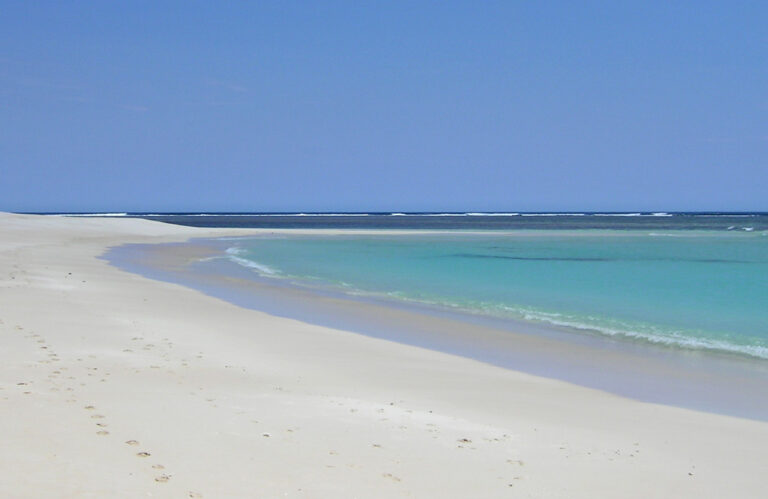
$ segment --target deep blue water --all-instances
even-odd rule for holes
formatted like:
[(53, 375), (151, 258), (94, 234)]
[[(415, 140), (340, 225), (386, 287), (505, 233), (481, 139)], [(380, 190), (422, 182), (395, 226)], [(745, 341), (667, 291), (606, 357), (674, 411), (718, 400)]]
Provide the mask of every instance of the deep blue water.
[[(768, 213), (666, 213), (662, 212), (604, 213), (583, 212), (566, 214), (560, 213), (380, 213), (339, 214), (317, 213), (118, 213), (109, 215), (136, 217), (184, 225), (206, 227), (294, 228), (423, 229), (462, 230), (571, 230), (594, 229), (619, 230), (746, 230), (761, 231), (768, 230)], [(81, 216), (90, 216), (94, 214), (77, 214)]]

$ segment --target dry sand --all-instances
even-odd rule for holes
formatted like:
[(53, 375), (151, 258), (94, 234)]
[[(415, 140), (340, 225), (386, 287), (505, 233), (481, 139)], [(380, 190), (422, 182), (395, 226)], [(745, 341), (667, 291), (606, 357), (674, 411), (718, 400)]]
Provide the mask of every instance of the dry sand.
[(235, 306), (190, 289), (122, 272), (97, 258), (107, 247), (128, 242), (164, 242), (245, 232), (186, 228), (139, 220), (0, 215), (0, 497), (456, 497), (766, 497), (768, 453), (768, 423), (642, 403), (587, 388), (507, 370), (458, 357), (276, 317)]

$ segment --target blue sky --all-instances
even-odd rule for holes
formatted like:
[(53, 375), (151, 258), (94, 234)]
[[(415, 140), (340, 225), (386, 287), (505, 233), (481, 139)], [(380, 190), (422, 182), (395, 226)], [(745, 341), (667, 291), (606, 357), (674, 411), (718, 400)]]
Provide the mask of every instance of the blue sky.
[(311, 211), (406, 210), (768, 210), (768, 4), (761, 2), (450, 2), (281, 2), (38, 2), (0, 0), (0, 211)]

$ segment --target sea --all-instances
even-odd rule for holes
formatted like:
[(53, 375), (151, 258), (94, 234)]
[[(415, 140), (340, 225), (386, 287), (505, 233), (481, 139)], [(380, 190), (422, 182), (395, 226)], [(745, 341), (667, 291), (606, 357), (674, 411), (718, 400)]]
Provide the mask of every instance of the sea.
[(669, 212), (585, 213), (390, 213), (153, 213), (65, 214), (69, 216), (117, 216), (145, 218), (175, 224), (205, 227), (242, 227), (276, 229), (371, 229), (366, 231), (292, 234), (263, 232), (259, 236), (229, 239), (222, 257), (264, 278), (311, 289), (432, 307), (477, 316), (545, 324), (578, 332), (675, 349), (768, 359), (768, 213), (675, 213)]

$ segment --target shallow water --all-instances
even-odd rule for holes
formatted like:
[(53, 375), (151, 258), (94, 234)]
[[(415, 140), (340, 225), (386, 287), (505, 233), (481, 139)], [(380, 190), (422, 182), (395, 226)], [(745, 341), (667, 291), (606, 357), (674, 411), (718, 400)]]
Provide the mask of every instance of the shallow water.
[(768, 359), (768, 238), (761, 233), (737, 232), (672, 231), (661, 233), (581, 230), (577, 232), (531, 231), (512, 233), (459, 233), (427, 235), (344, 235), (255, 237), (233, 241), (228, 251), (229, 258), (267, 277), (287, 279), (300, 285), (429, 304), (482, 315), (520, 319), (566, 326), (637, 341), (659, 343), (675, 347), (722, 351)]

